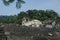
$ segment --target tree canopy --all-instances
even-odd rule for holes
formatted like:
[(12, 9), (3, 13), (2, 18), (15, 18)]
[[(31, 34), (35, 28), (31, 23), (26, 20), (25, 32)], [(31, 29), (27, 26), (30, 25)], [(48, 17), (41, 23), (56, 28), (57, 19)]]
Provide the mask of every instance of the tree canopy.
[(20, 20), (22, 21), (19, 21), (19, 22), (23, 21), (21, 19), (24, 17), (27, 17), (31, 20), (35, 19), (43, 21), (46, 20), (59, 20), (60, 16), (59, 18), (58, 13), (53, 10), (29, 10), (25, 12), (23, 12), (23, 11), (19, 13), (17, 18)]
[(56, 12), (52, 10), (29, 10), (25, 12), (21, 12), (17, 15), (20, 16), (22, 15), (24, 18), (24, 15), (30, 18), (30, 19), (34, 19), (43, 20), (49, 19), (53, 20), (54, 18), (54, 20), (58, 18), (59, 17), (57, 13), (58, 12)]
[(5, 23), (17, 23), (21, 24), (22, 23), (22, 19), (23, 17), (27, 17), (31, 20), (36, 19), (41, 21), (48, 20), (55, 20), (60, 21), (60, 16), (59, 18), (58, 13), (53, 10), (38, 10), (34, 9), (36, 10), (27, 10), (26, 12), (22, 11), (23, 12), (18, 13), (18, 15), (10, 16), (3, 16), (1, 17), (0, 15), (0, 19), (1, 21), (0, 22)]

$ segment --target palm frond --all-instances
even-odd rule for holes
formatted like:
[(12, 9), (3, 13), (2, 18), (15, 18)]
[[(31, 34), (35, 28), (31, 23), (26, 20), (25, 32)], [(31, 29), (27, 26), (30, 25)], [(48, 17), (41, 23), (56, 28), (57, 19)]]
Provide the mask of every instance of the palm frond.
[(16, 5), (16, 6), (18, 9), (21, 8), (21, 4), (24, 4), (26, 2), (22, 0), (17, 0)]
[(21, 3), (20, 2), (16, 2), (16, 7), (17, 9), (21, 8)]
[(6, 1), (7, 0), (2, 0), (4, 4), (4, 5), (8, 6), (9, 4), (14, 2), (14, 0), (10, 0)]
[[(16, 0), (16, 4), (16, 8), (21, 8), (21, 4), (24, 4), (26, 2), (22, 0)], [(15, 0), (11, 0), (5, 1), (7, 0), (2, 0), (5, 6), (6, 5), (7, 6), (11, 4), (9, 3), (13, 3)]]

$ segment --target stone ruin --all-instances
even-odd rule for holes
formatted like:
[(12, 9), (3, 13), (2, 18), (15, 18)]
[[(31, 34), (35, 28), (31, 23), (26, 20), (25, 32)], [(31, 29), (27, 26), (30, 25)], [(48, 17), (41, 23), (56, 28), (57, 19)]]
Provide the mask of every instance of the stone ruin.
[(42, 26), (38, 28), (34, 27), (36, 28), (32, 27), (22, 26), (18, 24), (0, 24), (0, 32), (1, 36), (0, 34), (0, 40), (60, 40), (60, 28), (54, 28), (56, 27), (52, 28), (47, 28), (44, 26)]

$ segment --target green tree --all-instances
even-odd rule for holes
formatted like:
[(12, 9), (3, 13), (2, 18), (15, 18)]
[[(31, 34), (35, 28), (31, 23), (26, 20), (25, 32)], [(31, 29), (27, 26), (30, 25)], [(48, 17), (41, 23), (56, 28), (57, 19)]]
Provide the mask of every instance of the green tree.
[(34, 19), (43, 20), (41, 21), (46, 20), (52, 19), (50, 20), (55, 20), (59, 17), (57, 13), (55, 11), (51, 10), (28, 10), (27, 12), (30, 18), (30, 19)]
[(28, 17), (26, 12), (23, 12), (23, 11), (19, 13), (17, 17), (17, 21), (14, 23), (17, 23), (21, 24), (22, 22), (22, 18), (24, 17)]
[(56, 12), (53, 10), (46, 10), (47, 16), (48, 18), (52, 20), (56, 20), (59, 16), (58, 16), (57, 12)]
[(27, 13), (22, 11), (22, 13), (21, 11), (18, 15), (18, 19), (20, 19), (28, 15), (27, 14)]

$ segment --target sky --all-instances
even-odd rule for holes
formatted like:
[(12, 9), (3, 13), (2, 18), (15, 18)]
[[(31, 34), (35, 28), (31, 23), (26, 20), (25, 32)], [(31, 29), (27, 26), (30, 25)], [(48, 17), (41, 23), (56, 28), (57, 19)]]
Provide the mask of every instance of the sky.
[(50, 9), (56, 11), (60, 16), (60, 0), (23, 0), (27, 3), (21, 5), (23, 6), (19, 9), (16, 8), (15, 3), (16, 2), (13, 3), (9, 6), (8, 7), (3, 4), (1, 0), (0, 1), (0, 15), (16, 15), (22, 11), (25, 11), (33, 9), (42, 10)]

